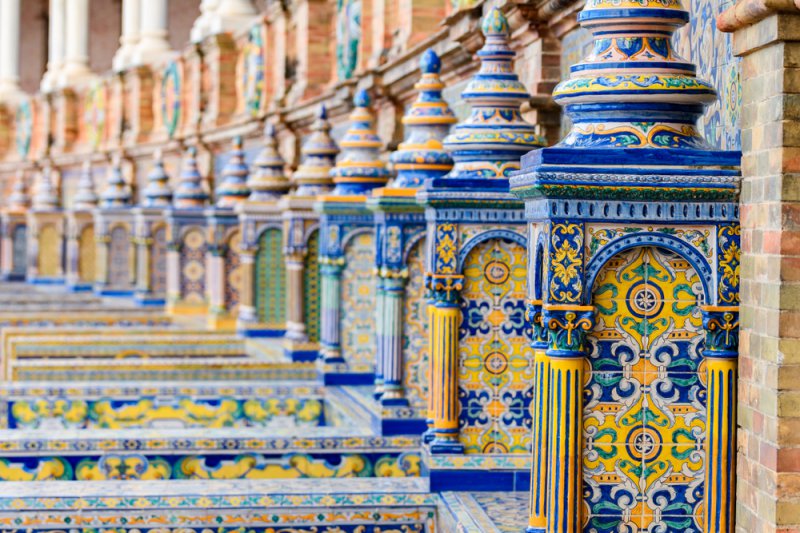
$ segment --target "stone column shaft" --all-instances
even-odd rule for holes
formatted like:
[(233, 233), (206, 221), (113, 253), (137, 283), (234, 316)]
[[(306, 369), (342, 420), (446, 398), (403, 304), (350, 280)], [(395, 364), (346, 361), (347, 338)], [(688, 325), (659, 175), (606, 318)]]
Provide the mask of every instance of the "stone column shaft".
[(48, 57), (47, 70), (42, 80), (41, 85), (42, 91), (47, 92), (53, 90), (58, 82), (58, 78), (62, 69), (64, 60), (65, 28), (65, 14), (66, 0), (50, 0), (48, 35)]
[(166, 287), (166, 292), (169, 311), (181, 298), (180, 272), (180, 246), (173, 243), (168, 244), (166, 262), (167, 266)]
[(65, 0), (65, 16), (66, 26), (64, 51), (65, 49), (64, 63), (60, 79), (61, 85), (66, 86), (82, 80), (91, 74), (89, 66), (89, 0)]
[(256, 311), (255, 307), (254, 280), (255, 271), (254, 266), (255, 257), (253, 250), (241, 250), (240, 255), (241, 285), (239, 295), (239, 311), (237, 320), (242, 323), (253, 323), (257, 322)]
[(134, 53), (140, 38), (140, 28), (141, 0), (123, 0), (122, 13), (122, 30), (120, 38), (120, 46), (115, 55), (113, 62), (113, 67), (115, 71), (122, 71), (132, 65)]
[(19, 85), (20, 47), (20, 0), (1, 0), (0, 5), (0, 97), (17, 95), (21, 90)]
[(137, 65), (145, 64), (156, 61), (172, 50), (168, 41), (168, 5), (167, 0), (140, 0), (140, 26), (139, 37), (134, 60)]

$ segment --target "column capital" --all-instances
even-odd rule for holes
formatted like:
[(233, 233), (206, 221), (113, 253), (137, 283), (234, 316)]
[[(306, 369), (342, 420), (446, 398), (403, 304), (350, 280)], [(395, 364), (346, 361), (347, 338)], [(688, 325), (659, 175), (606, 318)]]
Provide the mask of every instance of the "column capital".
[(547, 329), (544, 322), (544, 315), (543, 300), (529, 299), (526, 303), (526, 312), (525, 314), (527, 322), (532, 326), (533, 331), (531, 347), (541, 349), (547, 348)]
[(431, 292), (432, 298), (438, 304), (443, 303), (455, 305), (458, 298), (458, 293), (462, 290), (464, 282), (464, 276), (456, 274), (437, 274), (427, 273), (425, 285)]
[(592, 306), (566, 305), (551, 305), (545, 304), (543, 310), (543, 322), (545, 329), (549, 332), (548, 339), (548, 355), (552, 357), (583, 357), (586, 353), (588, 333), (594, 328), (595, 308)]
[(727, 306), (701, 306), (702, 321), (706, 334), (703, 356), (707, 358), (737, 358), (739, 351), (739, 307)]

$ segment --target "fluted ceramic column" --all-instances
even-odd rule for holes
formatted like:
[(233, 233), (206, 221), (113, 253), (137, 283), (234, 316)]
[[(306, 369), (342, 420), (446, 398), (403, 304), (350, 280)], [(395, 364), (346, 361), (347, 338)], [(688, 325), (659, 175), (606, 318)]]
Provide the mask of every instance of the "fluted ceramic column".
[(343, 362), (341, 351), (340, 337), (341, 303), (341, 279), (343, 267), (341, 264), (322, 264), (320, 269), (322, 278), (321, 289), (321, 301), (322, 305), (321, 322), (321, 355), (326, 363), (338, 363)]
[(239, 292), (239, 311), (237, 319), (241, 322), (249, 323), (253, 323), (257, 322), (255, 305), (254, 282), (254, 274), (255, 250), (243, 247), (240, 251), (240, 260), (241, 284)]
[(139, 39), (134, 56), (134, 62), (138, 65), (150, 63), (162, 58), (172, 50), (167, 39), (168, 35), (168, 5), (167, 0), (140, 0), (140, 24)]
[(68, 86), (83, 80), (92, 75), (89, 66), (89, 0), (65, 0), (65, 50), (64, 64), (59, 79), (61, 86)]
[(170, 313), (181, 297), (180, 272), (180, 261), (181, 245), (177, 237), (171, 234), (171, 230), (168, 238), (166, 262), (166, 285), (167, 309)]
[(383, 405), (408, 405), (403, 386), (402, 333), (403, 305), (405, 293), (406, 278), (400, 272), (389, 271), (382, 273), (384, 301), (382, 324), (382, 339), (378, 346), (380, 352), (379, 357), (382, 361), (383, 391), (381, 401)]
[[(424, 443), (429, 444), (435, 438), (434, 425), (434, 406), (433, 395), (430, 389), (427, 399), (426, 423), (427, 429), (422, 437)], [(427, 324), (433, 324), (433, 314), (435, 302), (429, 294), (426, 309)], [(434, 375), (434, 358), (429, 355), (428, 362), (428, 375), (431, 382)], [(428, 327), (428, 347), (434, 346), (435, 340), (433, 327)]]
[(301, 342), (307, 341), (306, 329), (304, 311), (304, 257), (302, 253), (285, 254), (285, 262), (287, 281), (286, 315), (287, 319), (287, 323), (286, 338)]
[(375, 287), (376, 298), (375, 309), (376, 314), (375, 331), (376, 352), (375, 359), (375, 366), (374, 395), (377, 400), (383, 395), (384, 385), (383, 355), (385, 310), (385, 302), (386, 298), (384, 290), (384, 277), (378, 276)]
[(547, 488), (549, 495), (547, 511), (547, 533), (578, 533), (580, 526), (580, 507), (582, 500), (581, 436), (582, 418), (582, 403), (587, 335), (593, 328), (594, 308), (590, 306), (566, 305), (545, 305), (543, 320), (548, 333), (548, 346), (546, 354), (550, 363), (549, 381), (550, 389), (549, 414), (550, 422), (548, 442)]
[(134, 270), (137, 274), (135, 283), (137, 291), (141, 293), (150, 293), (152, 284), (150, 264), (151, 258), (151, 251), (154, 241), (153, 237), (147, 233), (136, 237), (134, 242), (136, 249), (135, 257), (137, 265)]
[(544, 533), (547, 528), (546, 516), (547, 500), (547, 474), (549, 423), (549, 380), (550, 366), (547, 354), (547, 332), (544, 326), (542, 300), (532, 300), (528, 302), (527, 318), (533, 329), (533, 339), (531, 343), (534, 356), (534, 385), (532, 405), (533, 412), (531, 446), (532, 455), (531, 470), (531, 488), (529, 518), (527, 533)]
[(464, 447), (459, 438), (458, 401), (458, 359), (459, 329), (462, 315), (458, 302), (458, 293), (463, 287), (463, 276), (449, 275), (435, 280), (432, 286), (434, 302), (430, 309), (430, 356), (433, 363), (428, 394), (432, 397), (433, 438), (430, 443), (430, 453), (463, 453)]
[(206, 293), (209, 303), (209, 310), (211, 315), (220, 315), (226, 313), (225, 290), (225, 279), (224, 270), (225, 256), (226, 252), (225, 247), (217, 245), (218, 246), (209, 246), (208, 252), (211, 260), (207, 260), (208, 269), (206, 273)]
[(704, 357), (706, 366), (707, 404), (707, 424), (705, 444), (705, 528), (704, 533), (730, 533), (734, 531), (734, 515), (736, 478), (737, 378), (739, 326), (739, 307), (706, 306), (702, 308), (705, 333)]
[(122, 30), (120, 38), (120, 46), (115, 55), (113, 61), (113, 67), (115, 71), (122, 71), (132, 65), (137, 46), (138, 46), (140, 37), (140, 28), (141, 0), (123, 0), (122, 13)]
[(64, 59), (65, 15), (66, 0), (50, 0), (48, 35), (48, 55), (47, 70), (43, 77), (41, 84), (41, 90), (45, 92), (51, 91), (56, 87), (63, 64)]
[(18, 96), (21, 92), (19, 81), (20, 17), (20, 0), (1, 0), (0, 5), (0, 98), (12, 98)]

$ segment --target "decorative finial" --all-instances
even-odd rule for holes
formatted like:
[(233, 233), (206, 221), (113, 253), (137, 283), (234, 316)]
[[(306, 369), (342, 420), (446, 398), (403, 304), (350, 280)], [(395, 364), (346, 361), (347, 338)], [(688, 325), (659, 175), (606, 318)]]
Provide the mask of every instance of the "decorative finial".
[(245, 160), (243, 148), (243, 140), (241, 136), (238, 136), (233, 139), (233, 145), (230, 158), (222, 170), (222, 180), (216, 192), (217, 198), (216, 205), (223, 208), (232, 207), (248, 198), (250, 194), (250, 190), (247, 185), (248, 173), (248, 168)]
[(30, 198), (27, 192), (27, 189), (25, 181), (25, 171), (20, 168), (17, 172), (15, 176), (12, 192), (8, 199), (8, 208), (12, 211), (25, 211), (30, 205)]
[(420, 61), (420, 65), (423, 75), (428, 74), (439, 74), (441, 70), (441, 61), (439, 57), (433, 49), (429, 48), (423, 54)]
[(101, 199), (101, 207), (106, 208), (124, 207), (130, 205), (131, 201), (131, 196), (127, 184), (124, 179), (121, 164), (121, 158), (116, 154), (112, 163), (105, 189), (102, 194)]
[(529, 95), (513, 69), (513, 59), (516, 54), (509, 46), (509, 28), (507, 20), (499, 9), (494, 8), (485, 17), (482, 28), (486, 38), (483, 47), (476, 53), (482, 64), (479, 71), (468, 84), (461, 97), (471, 105), (471, 114), (465, 121), (457, 125), (443, 143), (455, 161), (455, 166), (446, 178), (489, 178), (508, 179), (511, 174), (520, 168), (520, 158), (532, 149), (544, 146), (547, 141), (537, 133), (535, 127), (524, 120), (520, 112), (520, 105), (529, 99)]
[(359, 89), (355, 94), (353, 102), (356, 107), (363, 107), (365, 108), (371, 106), (371, 100), (368, 91), (365, 89)]
[(373, 189), (385, 185), (388, 180), (389, 174), (380, 158), (380, 149), (383, 144), (374, 127), (375, 118), (371, 108), (369, 95), (366, 90), (362, 89), (356, 93), (353, 101), (355, 106), (349, 117), (350, 126), (340, 144), (342, 155), (335, 168), (331, 170), (331, 175), (336, 186), (332, 193), (336, 195), (367, 194)]
[(339, 152), (337, 145), (330, 136), (331, 126), (327, 119), (327, 110), (323, 103), (320, 107), (317, 118), (310, 128), (312, 132), (301, 149), (302, 163), (294, 173), (291, 180), (296, 184), (295, 196), (312, 196), (328, 192), (333, 184), (329, 174), (336, 162), (336, 157)]
[(716, 99), (716, 91), (710, 84), (697, 78), (694, 64), (681, 58), (673, 51), (672, 34), (689, 20), (688, 13), (683, 10), (679, 0), (644, 0), (621, 9), (617, 0), (590, 0), (577, 18), (582, 26), (593, 33), (594, 45), (591, 55), (570, 68), (570, 78), (557, 86), (553, 95), (556, 102), (565, 106), (565, 112), (572, 118), (573, 126), (559, 146), (598, 148), (677, 148), (710, 149), (695, 126), (705, 106)]
[(260, 202), (278, 199), (291, 188), (291, 184), (284, 172), (285, 163), (277, 148), (276, 127), (271, 123), (266, 123), (264, 129), (263, 147), (253, 163), (254, 170), (247, 182), (247, 186), (251, 192), (247, 202)]
[(716, 92), (710, 84), (697, 78), (695, 65), (677, 55), (673, 49), (673, 33), (688, 22), (689, 16), (678, 0), (588, 0), (577, 21), (593, 34), (594, 46), (586, 59), (570, 67), (570, 77), (555, 88), (552, 98), (563, 107), (572, 124), (567, 136), (555, 147), (525, 156), (522, 172), (512, 180), (515, 194), (521, 198), (533, 197), (607, 199), (633, 201), (653, 197), (660, 201), (677, 200), (735, 201), (739, 188), (739, 152), (713, 150), (695, 126), (707, 105), (715, 100)]
[(39, 177), (39, 181), (36, 193), (33, 199), (33, 208), (36, 210), (53, 210), (59, 208), (59, 198), (53, 183), (52, 170), (51, 164), (48, 162), (43, 168)]
[(98, 205), (98, 197), (95, 191), (94, 173), (93, 173), (91, 161), (88, 160), (83, 163), (82, 172), (78, 183), (76, 192), (73, 198), (73, 205), (75, 209), (92, 209)]
[(169, 177), (165, 169), (163, 162), (163, 156), (161, 150), (157, 150), (154, 154), (154, 160), (153, 167), (147, 178), (148, 183), (142, 193), (144, 198), (143, 206), (147, 207), (167, 207), (171, 204), (173, 195), (169, 183)]
[(416, 188), (423, 184), (425, 179), (441, 177), (447, 174), (453, 166), (453, 160), (444, 149), (443, 142), (451, 127), (457, 120), (453, 112), (442, 97), (443, 84), (439, 77), (441, 62), (438, 56), (432, 49), (428, 49), (422, 56), (420, 64), (423, 75), (415, 86), (418, 91), (417, 99), (402, 120), (406, 130), (406, 139), (391, 156), (390, 160), (397, 175), (391, 188)]
[(196, 158), (197, 150), (196, 146), (191, 146), (186, 151), (182, 169), (179, 178), (179, 182), (173, 197), (173, 206), (181, 208), (200, 208), (205, 206), (208, 202), (209, 196), (206, 190), (203, 186), (203, 178), (199, 171)]

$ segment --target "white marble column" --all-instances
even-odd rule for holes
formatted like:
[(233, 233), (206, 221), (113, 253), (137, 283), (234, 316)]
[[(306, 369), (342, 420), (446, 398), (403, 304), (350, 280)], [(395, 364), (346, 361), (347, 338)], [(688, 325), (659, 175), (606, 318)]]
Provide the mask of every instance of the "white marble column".
[(118, 72), (122, 71), (132, 65), (136, 51), (140, 38), (140, 26), (141, 0), (123, 0), (122, 13), (122, 33), (120, 39), (120, 46), (115, 55), (113, 61), (113, 69)]
[(64, 58), (65, 16), (65, 4), (66, 0), (50, 0), (49, 9), (49, 20), (48, 55), (47, 70), (43, 77), (40, 88), (44, 92), (52, 91), (57, 85)]
[(64, 63), (59, 79), (61, 86), (65, 87), (84, 81), (92, 75), (89, 65), (89, 0), (65, 0), (66, 13), (65, 18), (65, 43), (64, 48), (65, 52)]
[(192, 42), (196, 43), (201, 41), (210, 34), (211, 21), (213, 17), (219, 2), (219, 0), (201, 0), (200, 7), (200, 15), (195, 21), (191, 30), (190, 38)]
[(253, 4), (252, 0), (219, 0), (211, 25), (210, 32), (211, 35), (227, 32), (236, 33), (244, 29), (253, 22), (257, 12)]
[(5, 99), (13, 98), (20, 95), (19, 77), (20, 23), (20, 0), (0, 0), (0, 98)]
[(141, 0), (140, 19), (140, 29), (139, 42), (136, 49), (135, 60), (137, 65), (152, 63), (171, 53), (171, 47), (168, 41), (168, 0)]

